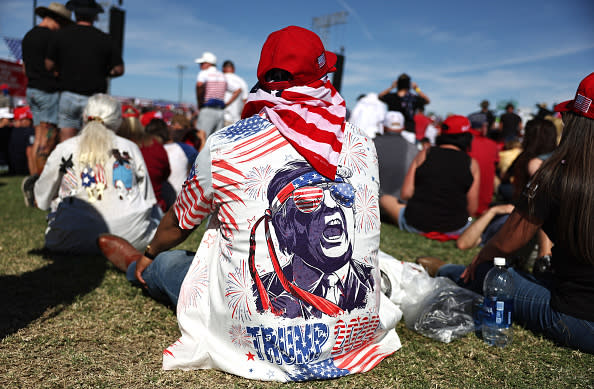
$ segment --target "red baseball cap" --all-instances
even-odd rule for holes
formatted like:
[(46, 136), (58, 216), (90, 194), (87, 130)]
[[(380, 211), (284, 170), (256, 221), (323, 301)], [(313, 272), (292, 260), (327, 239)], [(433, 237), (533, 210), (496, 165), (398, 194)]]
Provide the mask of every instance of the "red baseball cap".
[(122, 117), (125, 118), (130, 117), (134, 117), (138, 118), (140, 115), (140, 111), (133, 106), (128, 104), (123, 104), (122, 107)]
[(459, 115), (451, 115), (443, 121), (442, 126), (442, 133), (447, 134), (459, 134), (469, 132), (470, 128), (471, 128), (471, 124), (467, 117)]
[(154, 119), (162, 119), (163, 117), (162, 113), (159, 111), (150, 111), (140, 116), (142, 117), (140, 117), (141, 124), (145, 127)]
[[(306, 85), (311, 82), (318, 80), (327, 73), (336, 71), (335, 65), (337, 60), (336, 54), (325, 50), (321, 40), (314, 32), (298, 26), (289, 26), (270, 34), (263, 46), (257, 71), (257, 76), (261, 85), (268, 89), (274, 90), (285, 89), (294, 86)], [(265, 75), (268, 71), (276, 68), (288, 71), (294, 77), (289, 81), (266, 82)]]
[(30, 106), (21, 106), (23, 107), (18, 107), (14, 109), (14, 118), (15, 120), (26, 119), (33, 119), (32, 113), (29, 107)]
[(563, 102), (554, 107), (554, 111), (559, 112), (564, 112), (571, 111), (594, 120), (594, 105), (592, 100), (594, 99), (594, 72), (593, 72), (582, 80), (579, 85), (574, 99)]

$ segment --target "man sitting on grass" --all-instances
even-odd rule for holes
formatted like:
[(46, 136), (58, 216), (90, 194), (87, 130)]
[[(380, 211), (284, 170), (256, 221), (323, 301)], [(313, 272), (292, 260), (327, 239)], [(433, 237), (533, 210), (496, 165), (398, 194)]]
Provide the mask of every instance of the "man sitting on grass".
[[(332, 378), (369, 370), (401, 346), (395, 330), (396, 311), (381, 293), (378, 260), (380, 224), (378, 209), (378, 170), (373, 143), (356, 128), (345, 122), (346, 109), (345, 102), (329, 81), (327, 74), (335, 70), (336, 55), (325, 50), (318, 36), (303, 28), (291, 26), (270, 34), (263, 47), (257, 73), (259, 82), (249, 96), (240, 121), (210, 135), (174, 205), (165, 215), (144, 255), (131, 248), (126, 241), (110, 235), (102, 236), (97, 242), (108, 259), (126, 273), (129, 280), (145, 288), (151, 296), (175, 304), (182, 336), (164, 351), (163, 368), (197, 369), (214, 368), (248, 378), (279, 381), (297, 381)], [(209, 224), (196, 253), (169, 250), (185, 240), (198, 225), (210, 214)], [(368, 151), (361, 157), (353, 150), (361, 145)]]

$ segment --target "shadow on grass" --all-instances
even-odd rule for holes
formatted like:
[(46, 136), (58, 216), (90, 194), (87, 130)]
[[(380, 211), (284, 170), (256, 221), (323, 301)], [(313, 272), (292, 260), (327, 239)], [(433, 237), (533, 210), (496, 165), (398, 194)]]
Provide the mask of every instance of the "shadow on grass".
[(107, 266), (105, 259), (99, 256), (91, 256), (85, 257), (48, 254), (40, 250), (31, 250), (29, 254), (40, 254), (50, 261), (47, 266), (18, 276), (6, 275), (0, 276), (0, 340), (16, 332), (42, 316), (50, 308), (56, 308), (49, 317), (57, 316), (67, 305), (72, 303), (80, 296), (90, 292), (102, 282)]

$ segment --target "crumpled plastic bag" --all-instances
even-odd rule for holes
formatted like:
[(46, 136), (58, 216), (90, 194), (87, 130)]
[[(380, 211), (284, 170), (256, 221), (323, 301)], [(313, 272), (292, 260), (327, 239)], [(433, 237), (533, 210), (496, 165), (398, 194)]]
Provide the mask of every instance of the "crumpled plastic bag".
[(392, 302), (398, 306), (402, 312), (407, 327), (427, 337), (446, 343), (464, 336), (470, 332), (474, 331), (473, 308), (473, 303), (480, 295), (457, 285), (448, 278), (441, 277), (431, 278), (421, 265), (408, 262), (399, 261), (387, 254), (380, 251), (379, 256), (379, 265), (382, 278), (382, 292), (388, 296)]

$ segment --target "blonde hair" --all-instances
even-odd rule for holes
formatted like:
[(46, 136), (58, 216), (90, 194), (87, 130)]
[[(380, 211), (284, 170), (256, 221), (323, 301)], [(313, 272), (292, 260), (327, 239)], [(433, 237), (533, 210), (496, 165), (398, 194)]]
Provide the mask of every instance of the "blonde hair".
[(145, 135), (144, 127), (142, 125), (140, 121), (137, 117), (124, 117), (122, 121), (118, 134), (120, 136), (138, 143), (144, 139)]
[(119, 102), (110, 96), (103, 94), (97, 94), (90, 97), (83, 112), (83, 120), (85, 124), (80, 135), (80, 140), (78, 148), (78, 161), (81, 166), (89, 166), (93, 167), (97, 164), (105, 164), (114, 146), (115, 140), (115, 132), (119, 129), (121, 122), (121, 107)]

